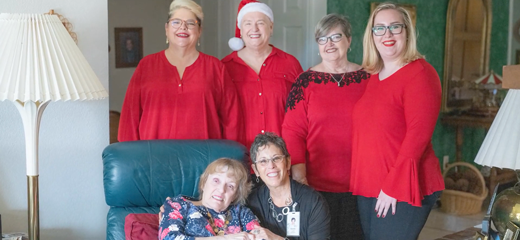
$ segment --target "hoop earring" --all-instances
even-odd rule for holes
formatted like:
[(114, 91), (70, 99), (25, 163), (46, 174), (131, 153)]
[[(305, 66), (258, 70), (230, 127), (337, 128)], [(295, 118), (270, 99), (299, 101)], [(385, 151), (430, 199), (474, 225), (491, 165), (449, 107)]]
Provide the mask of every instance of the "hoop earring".
[(197, 46), (200, 46), (200, 41), (199, 39)]
[(166, 44), (169, 44), (169, 41), (167, 37), (166, 40)]
[(320, 56), (320, 53), (318, 51), (318, 56)]
[(256, 183), (259, 183), (259, 178), (260, 177), (256, 176)]
[(350, 46), (348, 52), (351, 52), (352, 49), (351, 48)]

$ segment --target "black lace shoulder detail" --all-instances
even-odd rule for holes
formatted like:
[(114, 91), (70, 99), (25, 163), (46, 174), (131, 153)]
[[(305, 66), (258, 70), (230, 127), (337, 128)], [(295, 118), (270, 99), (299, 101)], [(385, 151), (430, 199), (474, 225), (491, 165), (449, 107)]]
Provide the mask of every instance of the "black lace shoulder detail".
[[(294, 109), (296, 104), (304, 99), (304, 89), (308, 87), (309, 83), (313, 82), (316, 84), (329, 84), (327, 83), (337, 84), (337, 82), (332, 78), (330, 73), (319, 72), (308, 70), (299, 75), (292, 87), (287, 99), (286, 111)], [(370, 78), (370, 74), (363, 70), (359, 70), (357, 71), (348, 73), (343, 76), (343, 74), (333, 74), (335, 79), (342, 79), (340, 83), (339, 82), (339, 87), (343, 87), (348, 86), (351, 84), (360, 83), (364, 80), (368, 80)]]

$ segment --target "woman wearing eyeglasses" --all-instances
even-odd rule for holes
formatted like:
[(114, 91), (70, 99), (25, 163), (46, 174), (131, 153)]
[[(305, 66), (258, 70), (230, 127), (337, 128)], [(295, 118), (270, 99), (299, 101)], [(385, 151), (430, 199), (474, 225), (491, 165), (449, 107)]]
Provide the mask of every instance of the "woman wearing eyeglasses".
[(273, 12), (269, 6), (254, 0), (242, 0), (239, 4), (235, 37), (229, 41), (229, 46), (234, 51), (222, 60), (237, 88), (243, 115), (240, 119), (244, 122), (245, 135), (242, 142), (248, 150), (256, 135), (267, 131), (281, 134), (281, 128), (285, 113), (285, 103), (292, 84), (296, 78), (303, 70), (297, 59), (293, 56), (269, 44), (270, 39), (273, 32)]
[(165, 27), (167, 49), (147, 56), (141, 60), (133, 75), (128, 88), (122, 110), (119, 131), (119, 141), (125, 141), (155, 139), (222, 139), (241, 140), (240, 136), (242, 132), (239, 120), (240, 110), (236, 88), (225, 69), (224, 65), (216, 58), (197, 51), (196, 47), (202, 32), (203, 13), (201, 7), (192, 0), (176, 0), (171, 3), (169, 15)]
[(432, 148), (431, 139), (440, 110), (441, 98), (441, 85), (436, 71), (417, 50), (415, 30), (408, 12), (403, 8), (392, 3), (384, 3), (377, 6), (371, 15), (364, 36), (364, 54), (363, 67), (372, 74), (363, 97), (359, 100), (354, 109), (354, 121), (351, 189), (358, 198), (358, 205), (365, 238), (369, 240), (382, 239), (417, 239), (426, 220), (444, 185), (438, 160)]
[(357, 64), (349, 61), (347, 57), (351, 43), (351, 27), (349, 21), (343, 16), (336, 14), (329, 14), (321, 19), (316, 28), (315, 35), (319, 48), (319, 54), (322, 58), (322, 62), (306, 71), (299, 76), (292, 88), (287, 101), (286, 114), (282, 129), (282, 135), (286, 141), (289, 152), (292, 157), (292, 174), (294, 179), (303, 183), (308, 184), (321, 193), (327, 201), (331, 211), (331, 239), (363, 239), (363, 235), (358, 214), (356, 197), (352, 195), (349, 187), (351, 163), (352, 111), (354, 105), (362, 95), (365, 89), (369, 75)]
[[(271, 132), (263, 134), (258, 134), (252, 144), (250, 152), (254, 170), (257, 178), (261, 178), (265, 183), (252, 191), (248, 198), (247, 205), (259, 219), (261, 227), (255, 227), (251, 233), (255, 235), (255, 239), (276, 240), (288, 239), (293, 240), (321, 240), (330, 239), (330, 222), (329, 209), (324, 198), (310, 187), (291, 179), (289, 175), (291, 159), (285, 143), (282, 138)], [(291, 227), (294, 225), (300, 228)]]

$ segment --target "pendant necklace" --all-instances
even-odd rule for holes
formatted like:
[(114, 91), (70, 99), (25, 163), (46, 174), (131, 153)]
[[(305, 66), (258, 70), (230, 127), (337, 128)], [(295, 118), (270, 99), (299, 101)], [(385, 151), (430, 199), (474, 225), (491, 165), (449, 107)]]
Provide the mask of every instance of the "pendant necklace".
[(340, 84), (343, 80), (346, 73), (347, 72), (343, 73), (343, 74), (340, 80), (338, 82), (338, 80), (334, 78), (334, 77), (330, 72), (329, 74), (332, 78), (332, 80), (333, 78), (335, 82), (337, 82), (339, 88), (340, 86)]

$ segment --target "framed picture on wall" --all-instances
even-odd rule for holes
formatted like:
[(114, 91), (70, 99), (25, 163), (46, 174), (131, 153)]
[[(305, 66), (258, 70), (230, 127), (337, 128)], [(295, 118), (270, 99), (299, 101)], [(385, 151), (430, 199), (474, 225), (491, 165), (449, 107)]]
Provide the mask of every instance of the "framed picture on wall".
[[(408, 11), (412, 20), (412, 24), (415, 28), (416, 24), (416, 6), (412, 4), (397, 4), (402, 7)], [(375, 9), (381, 2), (372, 2), (371, 5), (371, 9), (370, 13), (372, 13)]]
[(116, 68), (121, 68), (136, 67), (143, 56), (143, 51), (142, 28), (115, 28), (115, 40)]

